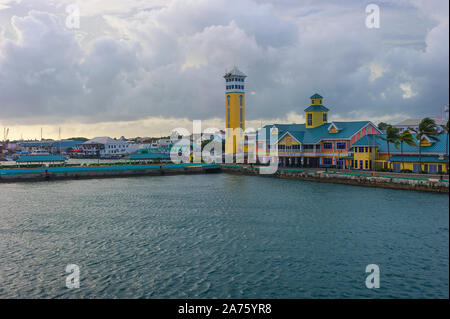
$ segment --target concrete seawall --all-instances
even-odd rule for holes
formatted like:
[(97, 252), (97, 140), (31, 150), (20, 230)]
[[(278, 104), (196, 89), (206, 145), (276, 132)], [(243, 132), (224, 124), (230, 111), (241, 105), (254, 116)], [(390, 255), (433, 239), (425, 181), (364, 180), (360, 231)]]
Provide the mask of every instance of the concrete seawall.
[(423, 191), (443, 193), (449, 193), (449, 181), (436, 180), (425, 178), (413, 178), (393, 176), (372, 176), (369, 174), (356, 174), (340, 173), (321, 171), (312, 171), (297, 169), (280, 169), (274, 174), (260, 175), (258, 167), (251, 167), (235, 165), (221, 165), (222, 172), (234, 174), (255, 175), (266, 177), (271, 177), (286, 178), (310, 181), (333, 183), (361, 186), (377, 187), (397, 189)]
[(220, 166), (216, 165), (198, 164), (169, 164), (165, 165), (138, 165), (116, 166), (82, 167), (72, 167), (28, 169), (8, 169), (0, 170), (0, 182), (50, 181), (48, 180), (75, 179), (98, 178), (141, 176), (158, 176), (163, 175), (194, 174), (217, 173), (221, 171)]
[(369, 174), (345, 173), (320, 171), (311, 171), (299, 169), (284, 169), (280, 168), (275, 174), (261, 175), (257, 167), (234, 165), (196, 164), (166, 164), (164, 165), (134, 165), (112, 166), (78, 167), (45, 168), (29, 169), (6, 169), (0, 170), (0, 183), (5, 182), (47, 181), (52, 180), (98, 178), (141, 176), (152, 176), (186, 174), (227, 173), (245, 175), (256, 175), (266, 177), (271, 177), (286, 178), (310, 181), (334, 183), (361, 186), (377, 187), (445, 193), (449, 193), (449, 184), (448, 180), (442, 180), (426, 178), (420, 178), (393, 176), (372, 176)]

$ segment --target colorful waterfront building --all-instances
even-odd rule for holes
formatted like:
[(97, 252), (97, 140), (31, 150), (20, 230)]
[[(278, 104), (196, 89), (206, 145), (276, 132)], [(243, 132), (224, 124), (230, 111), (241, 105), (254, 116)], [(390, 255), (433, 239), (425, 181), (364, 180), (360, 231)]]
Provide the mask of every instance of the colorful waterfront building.
[(353, 145), (350, 151), (353, 155), (349, 161), (349, 166), (354, 169), (367, 170), (367, 163), (373, 163), (377, 169), (391, 170), (395, 172), (401, 172), (401, 171), (418, 173), (422, 172), (434, 174), (448, 173), (447, 163), (448, 159), (446, 152), (449, 148), (445, 146), (446, 142), (446, 135), (442, 134), (438, 136), (439, 140), (435, 141), (425, 136), (420, 140), (421, 149), (419, 156), (419, 142), (416, 138), (416, 134), (412, 134), (418, 146), (411, 146), (404, 143), (402, 152), (402, 147), (396, 148), (391, 142), (388, 153), (388, 147), (386, 142), (379, 137), (385, 137), (385, 134), (377, 136), (369, 135), (361, 139)]
[(244, 152), (244, 144), (245, 136), (244, 138), (245, 124), (245, 78), (248, 77), (235, 66), (232, 70), (224, 75), (225, 83), (225, 110), (226, 118), (225, 151), (226, 154), (235, 154), (238, 152)]
[[(358, 121), (350, 122), (336, 121), (328, 122), (328, 115), (329, 109), (323, 105), (324, 98), (317, 93), (310, 97), (310, 105), (304, 110), (306, 120), (306, 124), (278, 124), (268, 125), (264, 127), (266, 136), (270, 136), (270, 132), (275, 128), (278, 129), (278, 141), (276, 146), (278, 150), (280, 166), (307, 167), (328, 167), (349, 168), (349, 162), (347, 161), (352, 155), (349, 151), (354, 144), (366, 135), (383, 134), (372, 121)], [(264, 140), (258, 139), (258, 154), (270, 154), (268, 138)]]
[(421, 154), (419, 162), (419, 148), (403, 144), (403, 156), (400, 148), (396, 149), (392, 144), (388, 155), (387, 144), (381, 138), (385, 134), (370, 121), (328, 121), (328, 115), (329, 109), (323, 105), (323, 97), (316, 93), (310, 97), (310, 105), (305, 110), (306, 124), (281, 124), (265, 125), (259, 133), (257, 147), (257, 152), (264, 163), (270, 159), (270, 148), (269, 137), (274, 128), (278, 130), (277, 142), (274, 146), (278, 148), (279, 165), (283, 167), (299, 167), (322, 168), (331, 167), (358, 170), (368, 170), (383, 169), (396, 171), (407, 170), (414, 172), (442, 173), (447, 171), (445, 163), (449, 163), (446, 153), (446, 135), (440, 135), (440, 140), (436, 142), (425, 136), (421, 142)]

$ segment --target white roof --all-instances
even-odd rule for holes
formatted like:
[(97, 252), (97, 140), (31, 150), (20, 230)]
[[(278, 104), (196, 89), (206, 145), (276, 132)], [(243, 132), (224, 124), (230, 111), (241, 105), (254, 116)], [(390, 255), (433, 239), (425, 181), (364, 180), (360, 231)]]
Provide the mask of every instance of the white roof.
[(114, 144), (126, 142), (127, 141), (121, 140), (115, 140), (109, 137), (103, 136), (105, 137), (96, 137), (82, 144)]
[[(422, 119), (408, 119), (394, 125), (394, 127), (397, 126), (417, 126), (420, 124), (421, 120)], [(438, 125), (444, 125), (446, 124), (446, 120), (440, 119), (434, 119), (435, 123)]]

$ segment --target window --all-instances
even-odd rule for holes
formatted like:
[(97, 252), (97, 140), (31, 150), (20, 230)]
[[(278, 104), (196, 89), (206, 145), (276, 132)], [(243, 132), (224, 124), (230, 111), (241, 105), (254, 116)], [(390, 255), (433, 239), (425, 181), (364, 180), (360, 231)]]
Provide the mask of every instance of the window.
[(309, 113), (308, 112), (307, 117), (308, 126), (311, 126), (312, 124), (312, 115), (313, 114)]
[(280, 150), (284, 150), (285, 149), (285, 145), (278, 145), (278, 149)]
[(342, 150), (346, 149), (346, 143), (344, 142), (337, 142), (336, 145), (336, 147), (338, 150)]
[(360, 160), (360, 169), (363, 169), (363, 160)]
[(356, 160), (354, 160), (354, 168), (358, 168), (358, 161)]
[(327, 165), (331, 165), (332, 163), (332, 158), (324, 158), (323, 160), (323, 164)]
[(323, 113), (323, 122), (327, 122), (327, 113)]
[(365, 168), (368, 169), (369, 167), (368, 160), (366, 160), (365, 163)]
[(328, 142), (324, 143), (323, 144), (323, 149), (332, 149), (333, 147), (332, 148), (332, 143)]
[(365, 147), (365, 152), (368, 152), (368, 147)]
[(359, 152), (362, 153), (364, 152), (364, 147), (359, 147)]
[(311, 104), (314, 104), (314, 100), (313, 101), (312, 99)]
[(243, 106), (243, 97), (244, 96), (240, 95), (240, 106)]
[(230, 95), (227, 95), (227, 105), (230, 106)]

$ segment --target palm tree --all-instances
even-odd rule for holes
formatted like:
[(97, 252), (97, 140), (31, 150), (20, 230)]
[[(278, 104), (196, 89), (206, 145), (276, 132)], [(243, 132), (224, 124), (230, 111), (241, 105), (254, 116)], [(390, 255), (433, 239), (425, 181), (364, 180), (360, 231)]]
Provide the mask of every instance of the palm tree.
[(414, 142), (414, 138), (413, 136), (409, 130), (405, 130), (404, 132), (400, 134), (399, 139), (399, 141), (401, 145), (401, 150), (402, 166), (402, 170), (404, 170), (403, 149), (403, 144), (405, 143), (410, 146), (416, 146), (418, 145)]
[(420, 167), (419, 171), (420, 173), (422, 172), (422, 168), (421, 153), (422, 147), (421, 143), (424, 137), (425, 136), (426, 136), (430, 139), (435, 141), (439, 141), (438, 135), (441, 134), (437, 131), (437, 127), (435, 121), (432, 119), (427, 117), (422, 120), (419, 124), (418, 128), (416, 129), (410, 129), (416, 133), (416, 139), (418, 140), (419, 144), (419, 163)]
[[(387, 145), (388, 155), (388, 161), (390, 157), (390, 143), (391, 143), (396, 147), (394, 148), (398, 149), (399, 141), (399, 130), (391, 125), (388, 125), (386, 128), (386, 132), (385, 137), (383, 136), (376, 136), (379, 138), (385, 141), (386, 141)], [(389, 167), (388, 167), (389, 169), (391, 168)]]
[(446, 157), (447, 155), (446, 164), (446, 170), (448, 174), (449, 154), (448, 150), (449, 138), (449, 121), (447, 121), (446, 125), (441, 125), (441, 126), (443, 130), (446, 134)]

